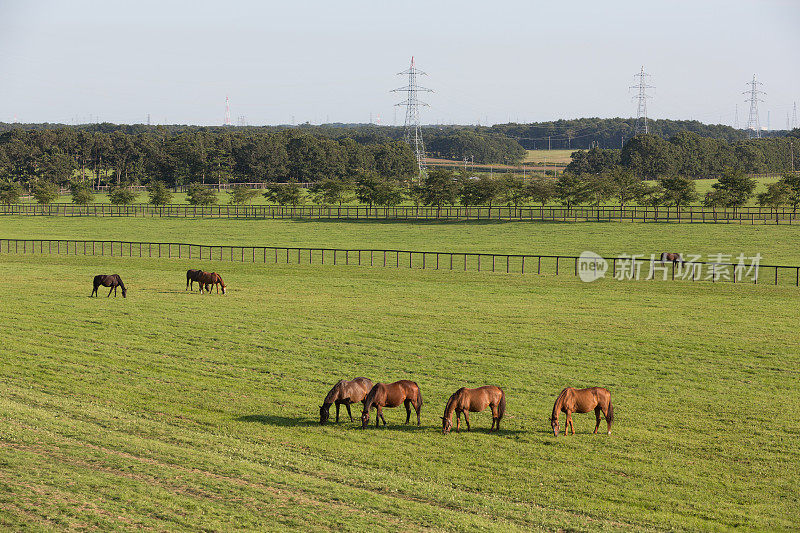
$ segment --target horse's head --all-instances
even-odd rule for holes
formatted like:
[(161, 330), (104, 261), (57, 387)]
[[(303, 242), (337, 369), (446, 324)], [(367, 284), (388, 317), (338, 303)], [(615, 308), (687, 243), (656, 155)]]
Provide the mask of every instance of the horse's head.
[(451, 431), (452, 425), (452, 419), (449, 419), (445, 417), (441, 417), (443, 422), (443, 434), (447, 434)]
[(322, 405), (321, 407), (320, 405), (320, 424), (323, 425), (328, 421), (329, 417), (329, 406)]
[(124, 299), (126, 296), (127, 291), (126, 288), (123, 287), (122, 290), (122, 295)]
[(362, 413), (361, 417), (362, 425), (362, 429), (364, 429), (368, 426), (370, 417), (369, 410), (365, 409)]
[(551, 423), (551, 426), (553, 430), (554, 436), (557, 437), (559, 433), (559, 426), (558, 419), (556, 418), (552, 418), (550, 419)]

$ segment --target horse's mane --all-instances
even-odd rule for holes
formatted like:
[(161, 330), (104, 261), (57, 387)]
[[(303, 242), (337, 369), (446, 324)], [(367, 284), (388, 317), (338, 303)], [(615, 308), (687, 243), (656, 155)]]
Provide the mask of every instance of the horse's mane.
[(561, 391), (554, 404), (553, 409), (551, 416), (551, 420), (556, 420), (558, 412), (563, 404), (565, 397), (569, 388), (568, 386)]
[(377, 395), (378, 387), (380, 385), (383, 383), (376, 383), (368, 393), (364, 399), (364, 411), (368, 412), (375, 400), (375, 396)]
[(463, 389), (459, 389), (459, 390), (452, 394), (447, 402), (444, 414), (444, 417), (452, 416), (452, 414), (455, 409), (456, 397)]
[(329, 404), (334, 402), (337, 395), (343, 384), (346, 380), (339, 380), (328, 393), (323, 403), (325, 404)]
[(114, 275), (114, 276), (120, 287), (124, 290), (125, 290), (125, 287), (123, 282), (122, 281), (121, 277), (117, 274)]

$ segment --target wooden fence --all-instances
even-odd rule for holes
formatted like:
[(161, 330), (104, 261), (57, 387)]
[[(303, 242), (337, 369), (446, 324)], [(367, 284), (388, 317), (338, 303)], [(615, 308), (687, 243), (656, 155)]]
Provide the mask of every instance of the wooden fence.
[[(159, 258), (212, 261), (297, 264), (313, 265), (320, 264), (460, 271), (567, 275), (584, 277), (586, 268), (592, 268), (592, 263), (578, 256), (465, 252), (418, 251), (406, 250), (296, 247), (204, 245), (197, 244), (119, 241), (34, 239), (0, 239), (0, 254), (55, 254), (141, 258)], [(665, 263), (647, 258), (614, 257), (596, 259), (594, 269), (598, 267), (597, 261), (604, 261), (607, 272), (605, 277), (628, 280), (676, 280), (745, 283), (749, 282), (800, 286), (800, 266), (766, 265), (759, 264), (747, 271), (747, 266), (740, 263), (707, 262)]]
[(758, 224), (797, 224), (798, 212), (790, 208), (773, 209), (760, 207), (748, 207), (719, 209), (691, 206), (678, 209), (672, 208), (601, 206), (572, 207), (548, 206), (457, 207), (405, 206), (397, 207), (333, 206), (307, 205), (303, 206), (245, 205), (200, 206), (181, 204), (158, 206), (147, 204), (120, 205), (104, 204), (81, 205), (68, 203), (48, 204), (50, 205), (30, 204), (0, 205), (0, 215), (60, 216), (227, 218), (278, 219), (394, 220), (431, 220), (454, 221), (491, 220), (578, 222), (594, 221), (599, 222), (623, 221), (634, 222)]

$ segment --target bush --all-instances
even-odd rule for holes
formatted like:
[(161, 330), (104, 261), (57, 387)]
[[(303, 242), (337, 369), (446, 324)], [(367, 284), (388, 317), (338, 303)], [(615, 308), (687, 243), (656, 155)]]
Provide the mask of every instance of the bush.
[(165, 205), (170, 203), (172, 199), (172, 192), (161, 182), (156, 181), (148, 185), (147, 189), (149, 196), (149, 203), (153, 205)]
[(195, 205), (212, 205), (217, 203), (217, 199), (216, 192), (203, 185), (196, 183), (189, 185), (187, 194), (189, 203)]
[(120, 187), (116, 187), (110, 190), (109, 195), (110, 202), (115, 205), (128, 205), (134, 202), (137, 197), (136, 193), (126, 188)]
[(0, 202), (7, 205), (19, 203), (23, 190), (19, 184), (11, 182), (13, 183), (7, 183), (0, 186)]
[(59, 189), (54, 183), (48, 182), (40, 182), (33, 186), (32, 193), (38, 204), (46, 205), (58, 199), (59, 195)]
[(230, 202), (234, 204), (248, 204), (253, 198), (259, 194), (258, 190), (249, 188), (242, 185), (235, 185), (229, 193), (230, 197)]
[(83, 184), (76, 184), (71, 185), (71, 192), (72, 202), (76, 204), (82, 205), (86, 205), (90, 203), (94, 200), (94, 195), (91, 190), (87, 185)]

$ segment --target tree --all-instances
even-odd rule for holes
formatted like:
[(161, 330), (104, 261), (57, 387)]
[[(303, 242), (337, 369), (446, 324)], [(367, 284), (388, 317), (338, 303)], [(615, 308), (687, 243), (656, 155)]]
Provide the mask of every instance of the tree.
[(229, 193), (231, 203), (239, 205), (242, 204), (247, 204), (252, 201), (253, 198), (259, 194), (258, 190), (249, 188), (243, 185), (235, 185)]
[(641, 200), (646, 190), (646, 185), (642, 179), (629, 170), (620, 166), (615, 166), (608, 174), (612, 191), (611, 196), (618, 199), (621, 207), (624, 208), (629, 202)]
[[(781, 178), (780, 182), (785, 183), (790, 190), (789, 197), (787, 201), (792, 207), (795, 213), (799, 204), (800, 206), (800, 174), (794, 174), (788, 173)], [(800, 129), (795, 129), (794, 132), (800, 133)]]
[(216, 191), (212, 190), (205, 186), (197, 183), (193, 183), (189, 185), (187, 193), (189, 203), (193, 205), (212, 205), (218, 202)]
[(676, 165), (675, 153), (676, 149), (667, 141), (656, 135), (645, 134), (634, 136), (622, 149), (620, 157), (621, 164), (633, 171), (636, 175), (649, 179), (656, 179), (660, 176), (672, 173)]
[(170, 203), (172, 199), (172, 192), (165, 186), (163, 182), (155, 181), (148, 185), (147, 189), (149, 196), (149, 203), (153, 205), (165, 205)]
[(284, 184), (272, 184), (268, 186), (267, 191), (262, 195), (269, 200), (276, 202), (280, 205), (289, 205), (296, 206), (303, 202), (302, 189), (297, 181), (293, 179)]
[(592, 205), (598, 206), (613, 196), (615, 191), (613, 181), (604, 173), (602, 174), (586, 174), (581, 176), (581, 180), (584, 184), (587, 199), (591, 200)]
[(684, 176), (675, 175), (660, 179), (660, 185), (664, 188), (663, 198), (665, 205), (673, 205), (680, 210), (680, 206), (693, 201), (697, 199), (696, 189), (694, 180)]
[(585, 202), (590, 197), (585, 184), (577, 174), (564, 171), (557, 179), (555, 185), (555, 195), (568, 210), (573, 206)]
[(523, 180), (516, 176), (506, 176), (498, 181), (498, 194), (499, 200), (507, 205), (513, 205), (517, 207), (531, 196), (528, 188)]
[(7, 205), (19, 203), (23, 190), (19, 184), (15, 182), (7, 182), (0, 185), (0, 202)]
[(109, 192), (109, 199), (112, 204), (117, 205), (128, 205), (133, 203), (136, 199), (138, 195), (133, 191), (124, 187), (112, 187)]
[(33, 186), (32, 191), (33, 196), (39, 204), (46, 205), (58, 199), (59, 195), (59, 189), (54, 183), (47, 181), (39, 181)]
[(745, 204), (752, 195), (757, 182), (740, 171), (730, 169), (726, 169), (716, 183), (712, 185), (713, 189), (719, 193), (719, 199), (724, 207), (732, 207), (736, 208)]
[(499, 190), (497, 182), (491, 178), (485, 175), (477, 178), (472, 177), (460, 180), (458, 194), (462, 205), (467, 206), (487, 205), (491, 207), (493, 200), (497, 197)]
[(75, 182), (71, 184), (71, 192), (72, 202), (79, 205), (86, 205), (90, 203), (94, 200), (94, 195), (90, 187), (85, 182)]
[(437, 218), (439, 218), (441, 211), (441, 206), (444, 204), (454, 205), (457, 199), (459, 187), (452, 170), (444, 168), (435, 168), (428, 171), (421, 185), (420, 196), (421, 201), (426, 205), (433, 206), (437, 206)]
[(342, 204), (346, 195), (349, 190), (349, 184), (342, 180), (326, 178), (312, 185), (309, 190), (314, 197), (316, 203), (324, 205), (329, 205), (335, 203)]
[(664, 188), (659, 184), (652, 185), (646, 185), (641, 199), (642, 203), (647, 206), (653, 207), (655, 212), (655, 219), (658, 215), (658, 206), (662, 205), (664, 201)]
[(528, 196), (539, 203), (543, 206), (547, 203), (554, 197), (556, 193), (554, 180), (540, 177), (538, 177), (531, 180), (527, 186)]
[(768, 206), (776, 210), (781, 206), (789, 203), (793, 192), (790, 186), (782, 180), (771, 184), (767, 186), (767, 191), (757, 195), (757, 201), (760, 206)]

